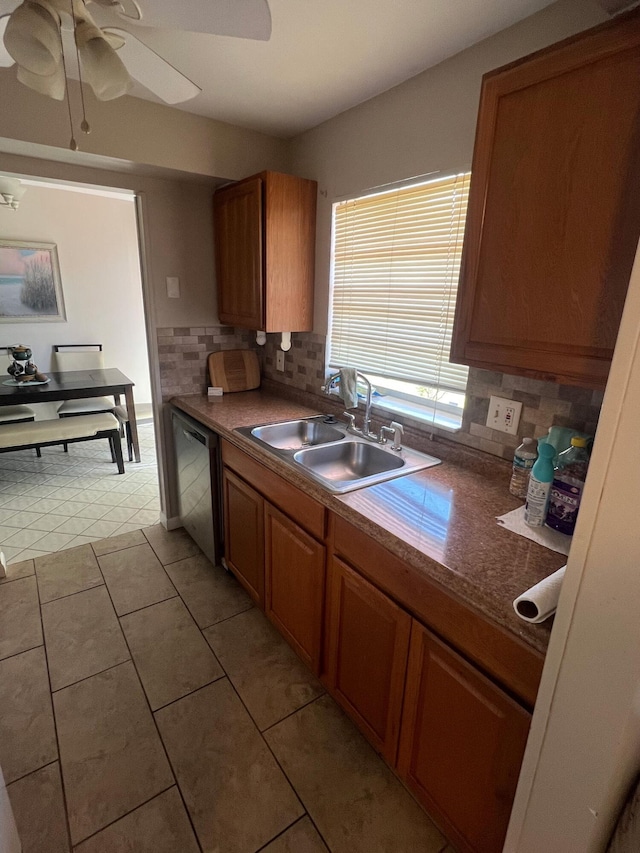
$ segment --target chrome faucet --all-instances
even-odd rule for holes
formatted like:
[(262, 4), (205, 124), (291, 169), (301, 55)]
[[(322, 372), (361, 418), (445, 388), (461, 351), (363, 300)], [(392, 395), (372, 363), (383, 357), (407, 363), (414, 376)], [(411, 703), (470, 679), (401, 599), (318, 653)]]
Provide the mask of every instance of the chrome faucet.
[[(371, 416), (370, 415), (372, 391), (372, 387), (368, 378), (358, 371), (355, 375), (366, 383), (367, 391), (364, 419), (362, 429), (358, 429), (355, 425), (355, 416), (347, 412), (343, 412), (349, 420), (348, 431), (374, 441), (378, 441), (378, 436), (370, 431)], [(340, 376), (339, 371), (329, 377), (321, 388), (327, 395), (331, 394), (331, 390), (332, 386)]]
[[(356, 376), (365, 382), (367, 390), (364, 419), (362, 429), (355, 427), (355, 415), (345, 411), (344, 416), (348, 419), (347, 432), (353, 433), (371, 441), (375, 441), (381, 444), (386, 444), (388, 434), (393, 436), (392, 450), (399, 452), (402, 448), (401, 440), (404, 430), (402, 425), (394, 421), (388, 426), (382, 426), (378, 435), (370, 430), (371, 418), (370, 414), (372, 393), (372, 387), (369, 379), (360, 372), (356, 372)], [(329, 377), (321, 388), (328, 396), (331, 392), (332, 386), (340, 376), (339, 371)]]
[(393, 442), (390, 448), (395, 451), (400, 451), (402, 448), (402, 437), (404, 432), (404, 428), (399, 422), (392, 421), (390, 426), (383, 425), (380, 429), (379, 443), (385, 444), (387, 440), (386, 435), (388, 434), (393, 436)]

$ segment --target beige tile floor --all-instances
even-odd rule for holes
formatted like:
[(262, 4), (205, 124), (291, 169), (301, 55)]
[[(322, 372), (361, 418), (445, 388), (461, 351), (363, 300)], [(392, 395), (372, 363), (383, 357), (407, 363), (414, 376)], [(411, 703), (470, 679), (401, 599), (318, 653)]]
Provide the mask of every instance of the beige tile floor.
[(43, 448), (40, 460), (32, 449), (0, 454), (0, 546), (9, 564), (55, 552), (146, 527), (158, 523), (160, 508), (153, 422), (138, 423), (141, 463), (125, 463), (125, 475), (117, 475), (105, 440), (73, 444), (66, 455), (61, 447)]
[(212, 566), (183, 531), (166, 532), (159, 525), (13, 564), (0, 586), (0, 760), (25, 853), (328, 853), (453, 853), (445, 839), (229, 574)]

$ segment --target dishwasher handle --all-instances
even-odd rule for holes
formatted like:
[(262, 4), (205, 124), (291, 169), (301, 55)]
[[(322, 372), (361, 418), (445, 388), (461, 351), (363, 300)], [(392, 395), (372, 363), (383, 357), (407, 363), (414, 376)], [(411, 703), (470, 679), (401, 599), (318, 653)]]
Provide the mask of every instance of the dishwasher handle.
[(195, 439), (201, 444), (206, 446), (206, 437), (199, 433), (195, 431), (189, 430), (182, 428), (182, 432), (185, 437), (189, 440)]

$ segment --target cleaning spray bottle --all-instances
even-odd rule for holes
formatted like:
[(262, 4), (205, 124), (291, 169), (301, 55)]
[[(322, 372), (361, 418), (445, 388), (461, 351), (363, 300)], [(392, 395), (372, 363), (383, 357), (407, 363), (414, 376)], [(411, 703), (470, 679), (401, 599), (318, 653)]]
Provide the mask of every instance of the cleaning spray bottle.
[(540, 442), (538, 450), (538, 458), (531, 471), (525, 507), (524, 520), (530, 527), (542, 527), (545, 523), (550, 493), (554, 475), (553, 461), (555, 454), (555, 450), (553, 446), (545, 442)]

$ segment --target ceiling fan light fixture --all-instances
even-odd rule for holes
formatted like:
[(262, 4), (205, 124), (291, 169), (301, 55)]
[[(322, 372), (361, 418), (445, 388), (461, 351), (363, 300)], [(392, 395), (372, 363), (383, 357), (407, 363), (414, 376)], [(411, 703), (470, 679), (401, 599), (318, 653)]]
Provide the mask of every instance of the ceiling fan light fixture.
[(98, 99), (105, 101), (117, 98), (127, 93), (132, 85), (132, 80), (123, 63), (97, 26), (86, 20), (77, 22), (75, 33), (77, 46), (82, 66), (84, 79), (90, 85)]
[(0, 176), (0, 206), (16, 211), (27, 188), (23, 185), (19, 179), (13, 178), (6, 176)]
[(60, 36), (60, 20), (54, 9), (44, 0), (26, 0), (15, 10), (8, 20), (4, 36), (4, 43), (8, 52), (17, 64), (33, 74), (42, 75), (53, 75), (61, 61), (62, 47)]
[(66, 80), (62, 64), (58, 64), (53, 74), (45, 75), (35, 74), (19, 65), (17, 67), (16, 75), (19, 82), (37, 92), (56, 100), (61, 101), (64, 99), (66, 88)]

